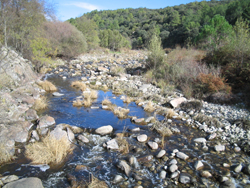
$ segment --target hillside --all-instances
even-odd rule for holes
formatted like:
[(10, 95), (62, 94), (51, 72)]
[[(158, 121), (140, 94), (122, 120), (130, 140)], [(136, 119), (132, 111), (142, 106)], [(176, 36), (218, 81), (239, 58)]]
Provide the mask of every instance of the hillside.
[(72, 25), (78, 26), (80, 20), (83, 17), (94, 20), (99, 30), (103, 30), (108, 29), (113, 30), (117, 30), (124, 36), (131, 40), (133, 48), (138, 48), (145, 47), (146, 43), (151, 37), (153, 33), (157, 33), (161, 38), (164, 47), (173, 47), (177, 44), (184, 45), (184, 44), (188, 45), (195, 40), (202, 28), (209, 23), (209, 20), (218, 14), (226, 18), (226, 19), (230, 24), (234, 25), (237, 19), (241, 17), (249, 19), (249, 14), (250, 0), (222, 0), (218, 1), (212, 0), (210, 1), (194, 2), (177, 6), (160, 9), (150, 9), (144, 8), (132, 9), (132, 8), (113, 10), (93, 11), (82, 16), (82, 17), (68, 20)]

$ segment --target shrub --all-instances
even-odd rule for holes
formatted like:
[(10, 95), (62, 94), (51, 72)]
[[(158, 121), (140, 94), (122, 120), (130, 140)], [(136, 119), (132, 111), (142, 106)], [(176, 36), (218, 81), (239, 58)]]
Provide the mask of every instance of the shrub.
[(225, 91), (226, 93), (230, 93), (231, 91), (231, 87), (229, 85), (225, 83), (225, 79), (217, 76), (212, 75), (211, 73), (209, 74), (200, 73), (196, 80), (196, 88), (197, 88), (201, 91), (198, 91), (206, 94), (207, 93), (213, 93), (221, 91)]
[(43, 89), (48, 92), (52, 92), (57, 91), (57, 90), (56, 86), (52, 83), (46, 80), (47, 81), (38, 82), (38, 85)]
[(70, 143), (68, 140), (64, 139), (57, 140), (55, 137), (48, 135), (40, 142), (38, 142), (27, 145), (25, 153), (26, 157), (32, 160), (32, 163), (37, 164), (49, 164), (53, 163), (57, 164), (61, 162), (67, 155), (71, 150)]
[(127, 114), (128, 114), (130, 110), (128, 109), (123, 108), (119, 107), (117, 107), (112, 110), (115, 115), (117, 115), (119, 119), (123, 119), (127, 118)]
[(80, 81), (73, 81), (71, 84), (71, 86), (77, 89), (80, 89), (81, 91), (85, 91), (87, 87), (86, 84)]
[(38, 111), (46, 109), (48, 106), (48, 102), (46, 97), (44, 96), (39, 97), (41, 98), (36, 99), (34, 104), (33, 107), (36, 111)]
[(72, 25), (67, 22), (63, 22), (57, 21), (55, 22), (46, 22), (44, 25), (45, 34), (45, 38), (49, 41), (53, 52), (56, 51), (58, 55), (61, 55), (67, 57), (73, 57), (78, 55), (84, 52), (86, 52), (87, 48), (87, 44), (84, 35)]
[(5, 144), (4, 143), (0, 143), (0, 164), (10, 161), (12, 159), (12, 155), (10, 154), (8, 149), (7, 149)]

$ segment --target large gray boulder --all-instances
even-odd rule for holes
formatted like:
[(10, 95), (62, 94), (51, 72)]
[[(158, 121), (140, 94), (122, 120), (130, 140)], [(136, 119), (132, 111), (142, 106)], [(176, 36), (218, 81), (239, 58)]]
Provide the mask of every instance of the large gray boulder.
[(42, 182), (39, 178), (33, 177), (29, 177), (31, 178), (25, 178), (15, 181), (9, 183), (2, 187), (5, 188), (44, 188)]

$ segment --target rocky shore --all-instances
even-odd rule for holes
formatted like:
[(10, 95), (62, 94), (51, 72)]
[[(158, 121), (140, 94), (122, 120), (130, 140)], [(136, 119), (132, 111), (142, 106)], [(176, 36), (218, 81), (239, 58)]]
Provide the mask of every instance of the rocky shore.
[[(115, 167), (123, 173), (117, 174), (111, 182), (106, 182), (97, 180), (101, 187), (148, 187), (144, 181), (150, 171), (160, 183), (159, 187), (165, 186), (174, 187), (234, 187), (249, 186), (250, 165), (249, 160), (250, 114), (247, 110), (234, 106), (219, 105), (193, 99), (187, 99), (180, 92), (172, 90), (163, 91), (150, 83), (140, 75), (145, 71), (146, 53), (138, 51), (134, 51), (127, 54), (86, 54), (53, 69), (45, 67), (43, 69), (66, 80), (75, 77), (92, 89), (100, 90), (107, 87), (114, 93), (124, 100), (129, 97), (145, 110), (150, 106), (155, 115), (150, 117), (142, 117), (126, 116), (135, 124), (142, 125), (157, 133), (159, 137), (152, 137), (146, 134), (138, 127), (123, 133), (114, 133), (113, 127), (109, 125), (96, 129), (93, 133), (87, 133), (82, 129), (72, 125), (61, 124), (55, 125), (54, 117), (46, 116), (38, 116), (37, 112), (32, 108), (36, 100), (45, 92), (36, 84), (40, 78), (32, 70), (31, 63), (25, 60), (13, 51), (1, 51), (6, 56), (1, 63), (1, 75), (11, 79), (7, 83), (3, 83), (1, 93), (0, 135), (1, 143), (5, 143), (5, 147), (12, 156), (23, 151), (14, 147), (19, 143), (27, 144), (37, 142), (48, 133), (49, 129), (54, 137), (63, 138), (73, 144), (71, 146), (89, 144), (91, 148), (98, 145), (105, 150), (118, 151), (121, 155)], [(13, 180), (7, 181), (10, 176), (0, 177), (1, 183), (5, 187), (14, 187), (10, 182), (35, 184), (39, 187), (43, 187), (42, 183), (34, 183), (40, 180), (28, 178), (15, 181), (19, 178), (13, 175)], [(179, 143), (175, 143), (180, 149), (163, 147), (169, 142), (168, 137), (172, 135), (179, 135)], [(75, 176), (68, 175), (68, 179), (72, 187), (80, 186)], [(158, 121), (156, 117), (157, 113), (165, 117), (162, 121)], [(78, 165), (75, 170), (81, 170), (86, 168)], [(145, 154), (142, 149), (143, 148), (150, 152)], [(105, 105), (96, 107), (105, 109)], [(98, 138), (98, 144), (93, 141)], [(58, 92), (53, 94), (58, 95), (62, 93)]]

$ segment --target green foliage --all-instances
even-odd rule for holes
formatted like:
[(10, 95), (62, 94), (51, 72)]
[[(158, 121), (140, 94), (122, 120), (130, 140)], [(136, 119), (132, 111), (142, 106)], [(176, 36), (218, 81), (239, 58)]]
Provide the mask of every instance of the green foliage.
[(74, 20), (69, 20), (69, 22), (73, 25), (75, 25), (78, 30), (82, 32), (87, 42), (89, 50), (94, 49), (99, 46), (99, 40), (100, 42), (98, 35), (97, 27), (96, 23), (92, 20), (88, 19), (85, 17), (79, 17), (81, 18), (77, 18)]
[(164, 59), (165, 53), (162, 47), (161, 40), (157, 35), (153, 35), (149, 43), (148, 47), (149, 53), (147, 61), (147, 65), (149, 68), (153, 68), (154, 70), (158, 67), (159, 67), (164, 63)]
[(46, 58), (47, 54), (51, 52), (52, 49), (51, 49), (48, 39), (40, 37), (36, 37), (30, 40), (30, 47), (33, 55), (32, 56), (32, 60), (43, 62), (43, 61), (47, 59)]
[(99, 35), (100, 41), (100, 46), (103, 47), (108, 48), (112, 50), (118, 50), (122, 48), (131, 48), (129, 40), (122, 36), (119, 31), (115, 30), (113, 31), (109, 29), (108, 30), (104, 30), (100, 31)]
[(199, 43), (200, 42), (201, 42), (202, 47), (211, 51), (218, 49), (223, 43), (226, 37), (227, 37), (232, 34), (232, 26), (228, 23), (224, 17), (219, 15), (215, 15), (209, 22), (209, 24), (204, 26), (202, 30), (197, 39)]

